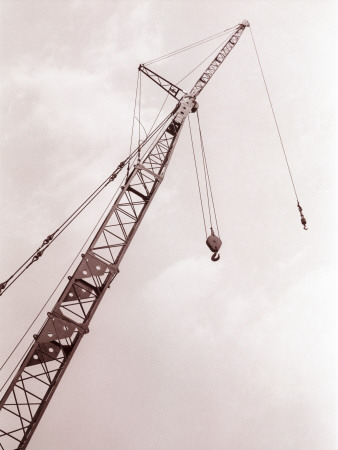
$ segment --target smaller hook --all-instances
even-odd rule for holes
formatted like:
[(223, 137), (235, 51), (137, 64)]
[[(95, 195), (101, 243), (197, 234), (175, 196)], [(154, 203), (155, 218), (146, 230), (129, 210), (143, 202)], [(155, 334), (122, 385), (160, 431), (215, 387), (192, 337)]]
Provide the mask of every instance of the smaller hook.
[(307, 224), (306, 219), (303, 214), (302, 212), (303, 210), (299, 202), (298, 201), (297, 205), (301, 218), (301, 222), (303, 226), (304, 230), (308, 230), (308, 229), (306, 225)]
[(303, 226), (304, 230), (307, 230), (308, 229), (306, 224), (307, 224), (305, 217), (301, 214), (301, 222)]
[(212, 255), (211, 260), (215, 262), (219, 260), (220, 259), (220, 255), (216, 252)]

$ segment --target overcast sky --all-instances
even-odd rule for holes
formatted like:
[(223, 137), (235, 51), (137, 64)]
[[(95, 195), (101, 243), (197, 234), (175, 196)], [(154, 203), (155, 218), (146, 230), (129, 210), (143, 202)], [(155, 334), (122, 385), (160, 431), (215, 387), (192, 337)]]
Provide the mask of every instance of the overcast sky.
[[(82, 449), (121, 450), (332, 450), (337, 448), (336, 304), (337, 154), (337, 1), (319, 0), (247, 0), (123, 1), (1, 0), (1, 281), (5, 280), (117, 166), (128, 154), (138, 65), (235, 25), (245, 19), (250, 21), (300, 200), (310, 230), (302, 229), (294, 194), (248, 29), (198, 100), (200, 116), (223, 245), (220, 262), (212, 263), (206, 246), (187, 124), (183, 131), (165, 179), (121, 265), (121, 271), (100, 306), (28, 448), (36, 450)], [(0, 351), (2, 363), (32, 321), (83, 244), (112, 192), (108, 191), (0, 300)], [(151, 67), (175, 83), (207, 55), (211, 46)], [(156, 113), (164, 94), (143, 82), (144, 126)], [(10, 362), (0, 374), (2, 384), (57, 299), (53, 299)], [(188, 91), (198, 76), (198, 71), (182, 86)]]

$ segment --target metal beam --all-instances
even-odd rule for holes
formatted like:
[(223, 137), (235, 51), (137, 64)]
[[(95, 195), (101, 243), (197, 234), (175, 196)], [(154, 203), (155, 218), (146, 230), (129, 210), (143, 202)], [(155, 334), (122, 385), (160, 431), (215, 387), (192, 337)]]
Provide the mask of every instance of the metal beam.
[(146, 75), (168, 93), (177, 100), (180, 101), (186, 93), (180, 88), (164, 78), (150, 69), (141, 64), (139, 67), (139, 71), (140, 71)]
[(89, 332), (89, 324), (106, 291), (119, 272), (119, 266), (145, 214), (161, 183), (181, 130), (182, 123), (175, 123), (176, 115), (167, 124), (161, 135), (151, 147), (143, 160), (135, 166), (93, 240), (64, 289), (61, 295), (38, 334), (34, 335), (35, 340), (14, 378), (0, 402), (0, 449), (9, 450), (26, 448), (69, 363), (84, 335)]

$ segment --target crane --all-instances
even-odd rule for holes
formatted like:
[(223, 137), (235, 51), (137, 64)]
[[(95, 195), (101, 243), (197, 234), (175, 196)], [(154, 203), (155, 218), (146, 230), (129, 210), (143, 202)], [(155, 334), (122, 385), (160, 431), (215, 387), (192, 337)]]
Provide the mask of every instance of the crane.
[[(34, 336), (34, 341), (0, 401), (0, 449), (5, 450), (24, 449), (26, 448), (82, 339), (89, 331), (89, 325), (106, 291), (111, 285), (118, 273), (120, 264), (164, 177), (184, 123), (190, 113), (196, 112), (198, 107), (196, 99), (217, 70), (237, 43), (249, 22), (245, 20), (235, 27), (230, 37), (193, 86), (189, 93), (185, 93), (177, 86), (154, 72), (144, 65), (139, 65), (139, 71), (149, 77), (177, 101), (176, 106), (167, 117), (162, 128), (142, 159), (138, 159), (132, 170), (128, 173), (120, 192), (110, 210), (102, 222), (96, 234), (72, 275), (68, 277), (68, 282), (52, 310), (47, 313), (47, 318), (41, 328)], [(221, 243), (220, 239), (212, 233), (207, 243), (214, 255), (214, 261)], [(117, 167), (108, 181), (113, 181), (127, 163), (126, 159)], [(139, 147), (150, 141), (148, 137)], [(35, 257), (39, 258), (43, 252), (39, 251)]]

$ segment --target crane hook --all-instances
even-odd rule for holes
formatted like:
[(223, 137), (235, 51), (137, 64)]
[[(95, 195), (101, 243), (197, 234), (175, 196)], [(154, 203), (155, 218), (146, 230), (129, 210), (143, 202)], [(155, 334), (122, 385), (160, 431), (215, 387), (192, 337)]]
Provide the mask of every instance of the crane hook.
[(219, 260), (220, 259), (220, 255), (216, 252), (212, 255), (211, 259), (213, 262), (214, 260), (214, 262)]
[(209, 248), (213, 253), (211, 260), (214, 261), (214, 262), (219, 260), (220, 258), (220, 254), (219, 256), (218, 252), (222, 244), (222, 242), (220, 238), (214, 234), (214, 232), (212, 228), (211, 229), (211, 234), (207, 239), (206, 243)]
[(303, 226), (304, 230), (308, 230), (307, 226), (306, 225), (306, 220), (304, 216), (301, 218), (301, 222)]
[(302, 208), (299, 202), (298, 201), (297, 205), (301, 218), (301, 222), (303, 226), (304, 230), (308, 230), (307, 226), (306, 223), (307, 225), (306, 219), (303, 214), (302, 212)]

